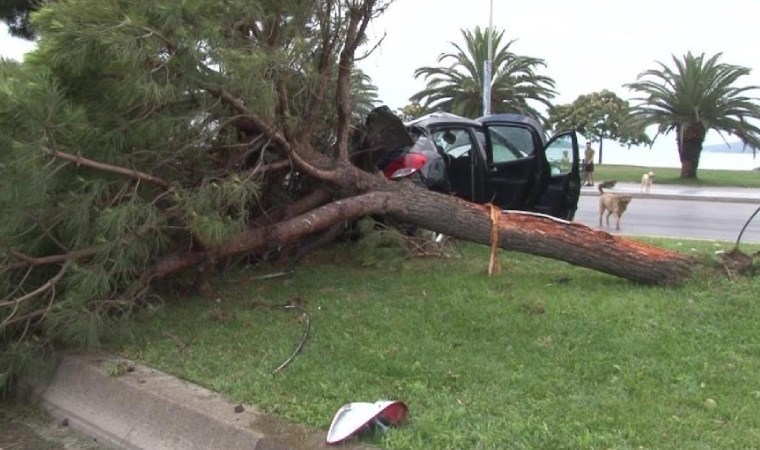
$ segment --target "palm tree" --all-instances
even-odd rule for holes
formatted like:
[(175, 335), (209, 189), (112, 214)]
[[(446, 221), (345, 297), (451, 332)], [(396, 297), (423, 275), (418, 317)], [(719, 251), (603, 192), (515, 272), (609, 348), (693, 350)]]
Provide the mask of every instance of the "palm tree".
[(658, 125), (656, 136), (675, 131), (681, 166), (681, 178), (696, 178), (702, 147), (707, 131), (712, 129), (721, 134), (736, 135), (745, 145), (755, 149), (760, 148), (760, 129), (752, 122), (760, 120), (760, 109), (757, 98), (746, 96), (747, 92), (759, 88), (755, 86), (737, 87), (736, 82), (739, 78), (750, 73), (748, 68), (718, 62), (721, 52), (706, 60), (704, 53), (695, 57), (690, 51), (681, 60), (673, 56), (674, 70), (658, 61), (659, 69), (648, 70), (638, 75), (636, 82), (624, 85), (644, 95), (633, 100), (641, 102), (632, 109), (633, 116), (642, 120), (645, 126)]
[(354, 68), (351, 77), (351, 94), (353, 98), (354, 108), (353, 112), (359, 122), (363, 121), (367, 116), (378, 104), (378, 88), (373, 84), (370, 76), (358, 68)]
[(483, 67), (488, 55), (488, 37), (489, 31), (493, 39), (494, 56), (492, 60), (493, 74), (491, 78), (491, 109), (494, 113), (505, 112), (520, 112), (546, 121), (544, 115), (536, 109), (537, 104), (551, 106), (550, 100), (556, 95), (554, 79), (537, 74), (537, 69), (546, 65), (543, 59), (517, 55), (510, 51), (510, 47), (516, 40), (511, 40), (502, 46), (503, 31), (498, 32), (488, 29), (484, 32), (477, 26), (474, 31), (461, 30), (465, 40), (465, 48), (452, 42), (456, 52), (443, 53), (437, 58), (438, 63), (449, 63), (448, 66), (419, 68), (414, 72), (415, 78), (424, 77), (427, 82), (426, 88), (410, 97), (410, 101), (418, 102), (428, 110), (442, 110), (470, 117), (478, 117), (483, 109)]

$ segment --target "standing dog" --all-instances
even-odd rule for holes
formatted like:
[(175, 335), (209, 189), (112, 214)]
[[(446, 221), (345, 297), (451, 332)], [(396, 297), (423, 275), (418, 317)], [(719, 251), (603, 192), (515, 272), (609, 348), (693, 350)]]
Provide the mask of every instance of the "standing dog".
[(641, 191), (644, 192), (649, 193), (655, 176), (654, 172), (650, 171), (650, 172), (646, 173), (642, 176), (641, 185)]
[(599, 226), (601, 227), (604, 213), (607, 212), (606, 224), (609, 229), (610, 215), (615, 215), (616, 219), (616, 230), (620, 230), (620, 223), (622, 215), (623, 215), (632, 199), (631, 195), (627, 194), (615, 194), (607, 193), (601, 195), (599, 201)]

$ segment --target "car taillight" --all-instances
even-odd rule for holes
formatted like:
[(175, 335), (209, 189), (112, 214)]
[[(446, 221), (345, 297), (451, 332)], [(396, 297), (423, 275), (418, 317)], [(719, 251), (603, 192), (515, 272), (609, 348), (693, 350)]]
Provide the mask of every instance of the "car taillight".
[(412, 153), (391, 161), (385, 168), (384, 173), (387, 178), (398, 178), (410, 175), (423, 167), (427, 162), (427, 157), (424, 155), (416, 153)]

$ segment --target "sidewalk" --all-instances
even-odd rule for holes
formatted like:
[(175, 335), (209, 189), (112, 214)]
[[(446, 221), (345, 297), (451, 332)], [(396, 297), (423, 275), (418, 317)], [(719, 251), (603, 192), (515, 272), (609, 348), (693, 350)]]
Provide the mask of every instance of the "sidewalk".
[[(63, 355), (59, 361), (51, 380), (20, 380), (17, 391), (19, 398), (37, 403), (55, 420), (92, 439), (91, 444), (110, 449), (148, 450), (306, 450), (329, 448), (325, 443), (326, 431), (298, 425), (262, 412), (253, 405), (232, 403), (221, 395), (159, 371), (113, 355), (88, 353)], [(371, 450), (358, 439), (340, 447), (349, 450)]]
[[(652, 187), (650, 193), (641, 192), (641, 186), (636, 183), (624, 183), (620, 182), (612, 189), (606, 190), (606, 192), (628, 194), (635, 198), (706, 201), (723, 202), (754, 203), (760, 203), (760, 189), (754, 188), (712, 187), (706, 187), (675, 185), (659, 185), (655, 183)], [(582, 187), (580, 195), (600, 195), (596, 185), (592, 187)]]

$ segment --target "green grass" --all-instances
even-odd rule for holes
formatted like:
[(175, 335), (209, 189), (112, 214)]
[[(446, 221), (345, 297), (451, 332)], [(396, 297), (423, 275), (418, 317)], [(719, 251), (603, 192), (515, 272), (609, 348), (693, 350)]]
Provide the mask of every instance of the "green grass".
[[(502, 274), (490, 278), (485, 275), (488, 248), (463, 244), (463, 254), (444, 259), (401, 260), (381, 270), (363, 267), (343, 249), (332, 249), (313, 256), (289, 279), (256, 280), (268, 269), (242, 271), (226, 277), (205, 297), (176, 298), (146, 312), (135, 325), (135, 341), (112, 350), (228, 395), (235, 401), (253, 403), (272, 413), (326, 430), (336, 410), (347, 402), (401, 399), (410, 407), (410, 422), (371, 442), (378, 446), (396, 449), (452, 449), (643, 448), (658, 449), (757, 448), (760, 442), (760, 324), (759, 278), (732, 281), (705, 272), (679, 288), (643, 286), (555, 261), (509, 252), (501, 253)], [(295, 300), (304, 302), (313, 327), (303, 351), (277, 376), (271, 371), (290, 355), (303, 333), (304, 324), (293, 310), (263, 308), (260, 304), (278, 304)], [(713, 252), (729, 244), (658, 240), (658, 244), (715, 259)]]
[(681, 185), (741, 187), (760, 188), (760, 171), (751, 171), (713, 170), (699, 169), (697, 180), (680, 179), (680, 168), (651, 168), (604, 164), (606, 165), (595, 165), (594, 180), (609, 180), (614, 179), (620, 182), (629, 182), (640, 183), (642, 174), (648, 170), (653, 170), (656, 175), (656, 183)]

